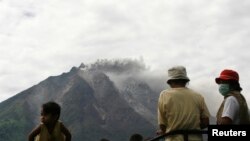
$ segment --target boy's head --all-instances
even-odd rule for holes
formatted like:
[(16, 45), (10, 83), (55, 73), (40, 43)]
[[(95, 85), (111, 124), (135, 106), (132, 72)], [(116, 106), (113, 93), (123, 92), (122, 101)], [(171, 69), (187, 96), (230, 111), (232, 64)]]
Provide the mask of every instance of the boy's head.
[(138, 133), (131, 135), (130, 140), (131, 141), (143, 141), (143, 138), (141, 134), (136, 134)]
[(56, 121), (59, 119), (61, 110), (60, 106), (57, 103), (53, 102), (48, 102), (42, 105), (41, 118), (42, 122), (47, 123), (53, 121), (51, 120)]
[(109, 140), (105, 138), (101, 138), (103, 139), (100, 139), (100, 141), (109, 141)]

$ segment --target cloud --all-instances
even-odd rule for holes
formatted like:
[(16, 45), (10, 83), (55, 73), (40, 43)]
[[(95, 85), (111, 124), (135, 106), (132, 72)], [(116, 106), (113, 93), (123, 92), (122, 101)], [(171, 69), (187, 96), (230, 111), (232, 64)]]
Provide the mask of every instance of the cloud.
[(91, 71), (100, 71), (105, 73), (114, 83), (118, 88), (123, 89), (124, 87), (124, 83), (130, 82), (131, 80), (135, 80), (139, 82), (147, 83), (151, 89), (158, 93), (160, 93), (166, 86), (166, 77), (164, 74), (150, 69), (150, 66), (146, 66), (146, 65), (143, 60), (143, 58), (137, 59), (124, 58), (122, 59), (104, 59), (98, 60), (95, 62), (91, 64), (86, 64), (82, 63), (79, 68), (85, 70), (83, 69), (87, 69)]
[(101, 71), (109, 73), (114, 73), (119, 75), (120, 74), (138, 73), (140, 73), (142, 71), (146, 70), (146, 67), (144, 63), (142, 61), (144, 60), (140, 60), (124, 59), (117, 59), (113, 60), (101, 59), (102, 60), (97, 60), (95, 63), (91, 64), (89, 69), (92, 70)]
[[(240, 79), (243, 89), (243, 93), (247, 93), (250, 89), (248, 82), (250, 76), (248, 72), (249, 60), (250, 30), (248, 27), (250, 23), (249, 16), (249, 10), (250, 2), (246, 0), (239, 1), (225, 0), (218, 1), (214, 0), (207, 1), (197, 0), (183, 0), (179, 1), (171, 0), (159, 0), (155, 1), (149, 0), (134, 0), (120, 1), (108, 0), (104, 1), (90, 0), (71, 0), (73, 1), (60, 0), (48, 1), (50, 0), (36, 1), (27, 0), (23, 1), (14, 0), (10, 1), (1, 1), (0, 8), (0, 66), (1, 70), (0, 85), (1, 101), (43, 80), (49, 76), (57, 75), (69, 70), (73, 66), (78, 66), (83, 62), (89, 65), (99, 59), (122, 59), (126, 58), (135, 59), (142, 57), (145, 65), (152, 71), (157, 74), (166, 76), (166, 70), (175, 65), (185, 65), (191, 78), (190, 86), (203, 92), (206, 98), (212, 101), (218, 101), (217, 85), (212, 80), (225, 68), (229, 68), (237, 70), (240, 75)], [(250, 104), (250, 96), (245, 94), (248, 101)]]

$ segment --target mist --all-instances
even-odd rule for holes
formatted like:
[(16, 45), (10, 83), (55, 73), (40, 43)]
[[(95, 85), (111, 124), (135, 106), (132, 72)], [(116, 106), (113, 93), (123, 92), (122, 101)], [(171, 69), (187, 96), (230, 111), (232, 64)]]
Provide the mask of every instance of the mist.
[[(82, 65), (92, 71), (100, 71), (105, 73), (113, 81), (117, 88), (122, 89), (124, 85), (124, 82), (128, 82), (132, 80), (135, 80), (139, 82), (147, 83), (152, 90), (159, 94), (163, 90), (169, 88), (168, 84), (166, 83), (167, 77), (167, 68), (163, 71), (159, 69), (153, 69), (144, 62), (142, 58), (138, 59), (133, 59), (128, 58), (124, 59), (100, 59), (93, 63), (88, 65)], [(213, 117), (216, 113), (223, 99), (223, 97), (218, 93), (217, 86), (214, 82), (214, 78), (207, 79), (207, 77), (199, 77), (199, 73), (194, 70), (189, 70), (186, 66), (187, 70), (187, 74), (190, 79), (190, 81), (187, 86), (188, 87), (196, 91), (201, 94), (204, 98), (210, 112)]]

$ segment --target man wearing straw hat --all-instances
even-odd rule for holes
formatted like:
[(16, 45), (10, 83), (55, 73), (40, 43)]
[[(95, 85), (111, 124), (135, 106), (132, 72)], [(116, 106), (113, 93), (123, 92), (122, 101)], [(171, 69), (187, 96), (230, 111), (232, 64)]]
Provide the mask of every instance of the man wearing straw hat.
[[(186, 85), (190, 80), (187, 75), (185, 67), (181, 66), (176, 66), (168, 69), (168, 77), (167, 84), (169, 84), (170, 88), (162, 91), (160, 94), (158, 102), (158, 122), (160, 129), (159, 134), (162, 134), (177, 130), (199, 130), (207, 127), (209, 123), (209, 117), (210, 115), (204, 99), (202, 95), (186, 87)], [(172, 135), (168, 137), (167, 136), (166, 141), (183, 141), (184, 139), (182, 135)], [(202, 141), (202, 135), (189, 135), (188, 138), (189, 141)]]

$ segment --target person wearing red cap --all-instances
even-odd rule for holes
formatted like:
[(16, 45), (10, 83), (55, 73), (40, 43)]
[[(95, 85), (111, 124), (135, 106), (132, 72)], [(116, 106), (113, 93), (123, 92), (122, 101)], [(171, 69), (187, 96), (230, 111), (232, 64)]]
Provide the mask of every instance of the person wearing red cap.
[(219, 86), (219, 91), (222, 96), (224, 96), (224, 99), (217, 113), (217, 124), (221, 125), (232, 124), (250, 124), (250, 120), (247, 103), (244, 97), (241, 93), (242, 89), (240, 86), (239, 80), (239, 76), (237, 72), (233, 70), (228, 69), (224, 69), (220, 74), (220, 76), (215, 79), (215, 81)]

